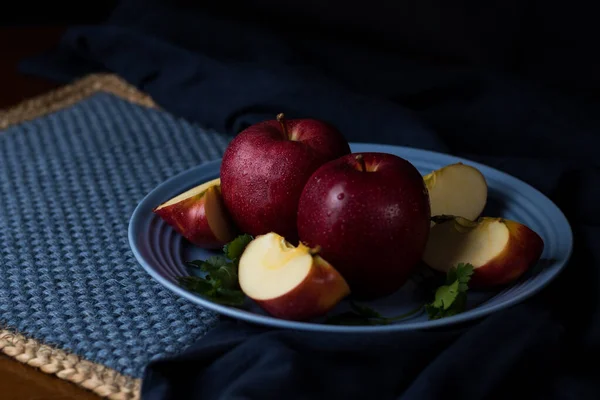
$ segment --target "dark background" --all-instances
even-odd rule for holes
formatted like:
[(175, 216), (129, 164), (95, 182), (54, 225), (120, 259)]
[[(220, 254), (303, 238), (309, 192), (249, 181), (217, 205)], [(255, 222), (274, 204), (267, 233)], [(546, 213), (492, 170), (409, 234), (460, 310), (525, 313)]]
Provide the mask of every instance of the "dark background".
[(18, 70), (18, 63), (25, 57), (29, 57), (53, 48), (58, 42), (61, 36), (68, 26), (80, 24), (96, 24), (104, 22), (118, 3), (117, 0), (79, 2), (63, 1), (44, 2), (40, 1), (28, 2), (11, 2), (12, 10), (8, 11), (8, 4), (3, 4), (3, 10), (0, 14), (0, 45), (2, 52), (0, 59), (0, 108), (5, 108), (13, 105), (18, 102), (56, 87), (58, 83), (37, 77), (25, 75)]
[[(492, 0), (484, 1), (462, 0), (449, 3), (442, 0), (432, 0), (348, 2), (344, 1), (293, 0), (282, 2), (271, 0), (241, 1), (237, 0), (204, 1), (174, 0), (167, 3), (181, 7), (209, 9), (217, 17), (234, 18), (240, 20), (260, 20), (264, 27), (276, 29), (283, 34), (332, 38), (354, 44), (362, 43), (371, 48), (405, 54), (412, 59), (452, 64), (477, 66), (512, 74), (540, 84), (596, 101), (600, 89), (599, 58), (595, 43), (600, 34), (593, 2), (578, 0), (568, 2), (533, 0)], [(0, 27), (44, 27), (103, 23), (120, 1), (108, 0), (91, 2), (56, 1), (52, 2), (14, 2), (15, 11), (0, 13)], [(8, 41), (27, 42), (22, 37), (1, 38), (4, 46)], [(305, 29), (311, 24), (316, 24), (318, 28)], [(158, 1), (148, 0), (148, 5)]]
[(11, 26), (38, 26), (67, 25), (83, 23), (94, 23), (103, 22), (118, 3), (116, 0), (74, 2), (64, 1), (58, 1), (44, 2), (40, 1), (26, 2), (11, 2), (10, 7), (14, 7), (11, 12), (7, 12), (7, 4), (3, 4), (4, 9), (0, 16), (0, 24), (3, 26), (13, 25)]

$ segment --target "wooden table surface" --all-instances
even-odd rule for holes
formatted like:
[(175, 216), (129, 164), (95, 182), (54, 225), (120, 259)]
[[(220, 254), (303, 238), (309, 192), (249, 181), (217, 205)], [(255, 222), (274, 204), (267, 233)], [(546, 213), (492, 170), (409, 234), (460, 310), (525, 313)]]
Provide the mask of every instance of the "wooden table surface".
[[(1, 27), (0, 32), (0, 43), (2, 43), (2, 57), (0, 57), (0, 109), (6, 108), (35, 95), (43, 93), (59, 85), (40, 79), (21, 75), (17, 71), (16, 65), (21, 58), (36, 54), (41, 51), (51, 48), (59, 39), (65, 27)], [(98, 400), (100, 397), (67, 381), (62, 380), (54, 376), (46, 374), (12, 359), (0, 353), (0, 400)]]

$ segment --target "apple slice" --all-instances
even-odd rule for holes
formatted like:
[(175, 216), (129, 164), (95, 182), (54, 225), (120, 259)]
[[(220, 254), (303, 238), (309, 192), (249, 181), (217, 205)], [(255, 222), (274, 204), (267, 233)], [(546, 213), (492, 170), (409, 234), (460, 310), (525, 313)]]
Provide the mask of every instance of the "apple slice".
[(218, 178), (195, 187), (179, 195), (156, 207), (153, 211), (180, 234), (193, 244), (202, 248), (211, 249), (219, 248), (235, 238), (236, 230), (222, 199), (220, 191), (220, 179)]
[(240, 287), (245, 294), (271, 315), (279, 318), (291, 320), (306, 320), (323, 315), (329, 311), (342, 299), (350, 293), (348, 284), (335, 268), (316, 253), (315, 249), (311, 249), (302, 243), (295, 247), (278, 234), (272, 232), (267, 234), (258, 236), (248, 245), (240, 259), (238, 272)]
[(484, 176), (479, 170), (471, 166), (460, 163), (455, 163), (436, 170), (424, 176), (425, 183), (429, 192), (431, 213), (432, 216), (449, 215), (458, 216), (472, 220), (478, 218), (483, 211), (487, 201), (488, 187)]
[(470, 286), (480, 288), (488, 288), (510, 283), (522, 276), (540, 257), (544, 247), (544, 243), (542, 239), (537, 233), (521, 223), (501, 218), (482, 217), (475, 221), (470, 220), (460, 217), (448, 217), (439, 221), (431, 228), (423, 259), (424, 263), (438, 271), (446, 273), (450, 267), (460, 263), (469, 263), (473, 265), (474, 272), (470, 282)]

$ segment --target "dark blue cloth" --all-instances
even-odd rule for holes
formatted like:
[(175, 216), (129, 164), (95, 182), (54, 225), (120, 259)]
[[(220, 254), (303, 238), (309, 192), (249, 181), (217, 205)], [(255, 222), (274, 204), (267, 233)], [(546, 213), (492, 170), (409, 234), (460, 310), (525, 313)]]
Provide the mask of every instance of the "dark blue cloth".
[(74, 27), (65, 35), (59, 49), (21, 64), (24, 71), (65, 81), (88, 72), (108, 71), (117, 73), (152, 96), (165, 110), (232, 136), (250, 124), (284, 112), (293, 117), (313, 116), (333, 122), (351, 141), (388, 143), (431, 149), (468, 157), (501, 169), (531, 183), (555, 201), (567, 215), (575, 233), (575, 248), (571, 263), (557, 280), (533, 299), (469, 325), (450, 329), (369, 336), (333, 335), (265, 329), (227, 320), (180, 356), (151, 363), (143, 382), (143, 399), (304, 399), (308, 398), (385, 399), (486, 399), (527, 398), (551, 400), (600, 398), (600, 371), (596, 361), (600, 353), (600, 219), (596, 210), (600, 202), (598, 74), (593, 48), (598, 25), (587, 23), (593, 14), (575, 2), (566, 7), (544, 2), (463, 2), (462, 10), (431, 1), (429, 7), (403, 2), (391, 11), (379, 0), (357, 9), (347, 2), (292, 2), (286, 7), (273, 1), (237, 2), (231, 0), (193, 6), (186, 2), (130, 1), (123, 1), (106, 25)]

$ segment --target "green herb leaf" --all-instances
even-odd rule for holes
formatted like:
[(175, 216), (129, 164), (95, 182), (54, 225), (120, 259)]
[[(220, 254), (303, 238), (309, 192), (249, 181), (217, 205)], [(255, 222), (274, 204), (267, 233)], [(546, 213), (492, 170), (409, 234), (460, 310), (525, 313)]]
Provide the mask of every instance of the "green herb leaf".
[(191, 267), (199, 269), (204, 272), (206, 272), (205, 280), (220, 280), (223, 287), (230, 289), (235, 289), (239, 288), (239, 284), (237, 272), (237, 265), (236, 265), (223, 256), (219, 255), (215, 256), (212, 256), (206, 260), (198, 260), (186, 263)]
[(470, 264), (459, 263), (456, 268), (452, 268), (451, 271), (453, 271), (456, 277), (459, 282), (459, 290), (462, 292), (466, 292), (468, 289), (468, 284), (474, 272), (474, 267)]
[(241, 306), (244, 302), (246, 298), (245, 294), (241, 291), (239, 286), (238, 271), (239, 260), (245, 248), (252, 241), (252, 236), (248, 235), (241, 235), (223, 247), (223, 255), (214, 255), (205, 260), (196, 260), (187, 262), (187, 265), (193, 268), (199, 269), (205, 273), (203, 277), (197, 276), (180, 277), (179, 281), (180, 285), (186, 289), (208, 298), (212, 301), (222, 304), (234, 306)]
[(239, 289), (239, 284), (237, 268), (233, 263), (227, 263), (211, 271), (210, 274), (211, 279), (217, 279), (221, 281), (221, 286), (226, 289)]
[(245, 303), (246, 298), (245, 294), (240, 290), (233, 290), (220, 288), (218, 291), (218, 295), (215, 300), (217, 302), (224, 305), (237, 306), (241, 306)]
[(430, 319), (437, 319), (450, 316), (455, 315), (464, 311), (466, 307), (468, 284), (473, 273), (473, 265), (460, 263), (455, 267), (450, 268), (447, 274), (446, 280), (446, 284), (438, 287), (435, 293), (434, 300), (430, 303), (426, 304), (425, 307)]
[(207, 279), (195, 276), (187, 276), (185, 277), (180, 277), (179, 280), (180, 285), (189, 290), (197, 293), (219, 304), (235, 306), (242, 306), (246, 298), (243, 292), (239, 290), (233, 290), (222, 287), (222, 282), (217, 279)]
[(351, 302), (350, 305), (352, 309), (352, 310), (356, 315), (367, 318), (384, 318), (378, 312), (367, 306), (358, 304), (354, 302)]
[(214, 283), (209, 280), (200, 277), (194, 276), (185, 276), (183, 277), (179, 277), (179, 284), (188, 290), (207, 296), (212, 296), (216, 293), (216, 289)]
[(209, 272), (220, 268), (229, 263), (230, 263), (228, 259), (225, 257), (221, 255), (210, 256), (206, 261), (204, 261), (201, 267), (201, 269), (207, 272)]
[(455, 280), (452, 284), (448, 285), (444, 285), (439, 287), (436, 292), (434, 301), (430, 305), (432, 308), (443, 310), (447, 310), (452, 304), (456, 298), (459, 292), (459, 283)]
[(195, 260), (187, 263), (188, 266), (198, 269), (205, 272), (209, 272), (219, 268), (226, 264), (231, 262), (227, 258), (221, 255), (212, 256), (205, 260)]
[(239, 259), (243, 253), (247, 245), (253, 240), (253, 236), (246, 234), (239, 236), (229, 243), (224, 246), (223, 251), (226, 257), (235, 262), (239, 261)]

